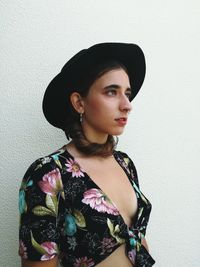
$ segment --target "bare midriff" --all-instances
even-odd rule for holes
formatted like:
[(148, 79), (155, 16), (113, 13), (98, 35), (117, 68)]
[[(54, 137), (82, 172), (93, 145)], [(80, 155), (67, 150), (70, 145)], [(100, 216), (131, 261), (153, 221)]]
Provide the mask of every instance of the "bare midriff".
[(134, 266), (126, 255), (125, 252), (125, 244), (123, 244), (119, 247), (110, 255), (104, 260), (100, 263), (95, 266), (99, 267), (132, 267)]

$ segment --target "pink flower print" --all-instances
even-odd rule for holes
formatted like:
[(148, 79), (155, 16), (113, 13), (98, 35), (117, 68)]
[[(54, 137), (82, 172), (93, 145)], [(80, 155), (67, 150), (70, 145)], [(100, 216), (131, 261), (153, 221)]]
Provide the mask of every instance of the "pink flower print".
[(115, 242), (113, 238), (107, 238), (105, 236), (101, 242), (102, 246), (101, 244), (102, 250), (101, 255), (105, 255), (104, 254), (112, 252), (113, 248), (114, 247), (115, 247), (117, 243)]
[(27, 249), (22, 240), (20, 240), (19, 243), (19, 252), (18, 252), (20, 256), (24, 259), (27, 259)]
[(54, 256), (58, 253), (57, 244), (54, 242), (45, 242), (40, 245), (46, 252), (46, 254), (44, 254), (41, 258), (42, 261), (49, 260), (53, 258), (54, 258)]
[(100, 189), (93, 188), (84, 192), (84, 197), (82, 200), (82, 202), (88, 205), (90, 205), (91, 208), (96, 210), (99, 212), (106, 213), (114, 215), (119, 215), (119, 212), (115, 205), (111, 202), (109, 198), (104, 194), (103, 193)]
[(38, 182), (39, 186), (43, 192), (52, 196), (54, 196), (58, 194), (59, 192), (63, 190), (63, 186), (61, 178), (61, 176), (60, 172), (58, 168), (55, 169), (48, 173), (43, 176), (42, 181), (40, 181)]
[(93, 259), (89, 258), (91, 259), (87, 259), (87, 257), (84, 257), (76, 259), (76, 262), (74, 263), (74, 267), (89, 267), (94, 266), (94, 262)]
[(132, 250), (128, 252), (128, 256), (130, 260), (133, 264), (135, 264), (136, 252), (135, 248), (134, 250), (133, 248)]
[(67, 172), (72, 172), (72, 177), (82, 177), (80, 176), (84, 177), (83, 171), (81, 169), (80, 165), (74, 160), (70, 158), (70, 159), (66, 161), (68, 163), (65, 163), (65, 164), (67, 168)]

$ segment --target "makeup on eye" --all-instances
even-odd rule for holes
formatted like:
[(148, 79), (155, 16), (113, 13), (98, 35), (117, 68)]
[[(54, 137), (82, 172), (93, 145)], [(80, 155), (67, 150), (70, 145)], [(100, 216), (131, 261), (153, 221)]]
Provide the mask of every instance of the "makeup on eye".
[(129, 92), (126, 93), (126, 95), (130, 102), (132, 94), (130, 90)]
[[(117, 90), (121, 89), (123, 87), (120, 87), (120, 86), (116, 84), (114, 84), (104, 87), (105, 92), (107, 95), (112, 96), (117, 94)], [(126, 87), (128, 88), (126, 89), (125, 94), (129, 100), (131, 97), (131, 89), (130, 87)]]
[(106, 90), (106, 94), (109, 96), (111, 96), (116, 95), (117, 91), (116, 93), (116, 89), (108, 89), (110, 90)]

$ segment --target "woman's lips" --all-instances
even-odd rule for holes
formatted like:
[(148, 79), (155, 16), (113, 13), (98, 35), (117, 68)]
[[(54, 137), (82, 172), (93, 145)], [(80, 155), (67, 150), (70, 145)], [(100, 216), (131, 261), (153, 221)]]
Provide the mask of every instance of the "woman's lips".
[(117, 118), (119, 119), (114, 119), (117, 121), (118, 125), (122, 126), (126, 125), (127, 121), (127, 118)]

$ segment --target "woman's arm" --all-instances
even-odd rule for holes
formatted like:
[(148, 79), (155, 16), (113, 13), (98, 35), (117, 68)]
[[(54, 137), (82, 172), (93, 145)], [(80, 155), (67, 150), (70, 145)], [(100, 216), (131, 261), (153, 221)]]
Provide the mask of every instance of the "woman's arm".
[[(60, 228), (57, 227), (57, 217), (59, 217), (58, 212), (62, 212), (60, 206), (61, 201), (64, 201), (62, 197), (58, 198), (62, 192), (62, 185), (61, 174), (59, 170), (52, 159), (46, 157), (45, 160), (41, 158), (37, 160), (29, 167), (24, 176), (20, 190), (19, 198), (20, 216), (19, 239), (19, 254), (22, 258), (21, 265), (23, 267), (58, 267), (58, 257), (59, 251), (58, 247), (60, 240), (58, 239)], [(51, 184), (46, 177), (50, 177), (52, 177)], [(64, 205), (62, 207), (63, 210)]]
[(31, 261), (22, 259), (21, 266), (22, 267), (57, 267), (58, 265), (58, 258), (57, 256), (55, 257), (51, 260), (43, 261)]

